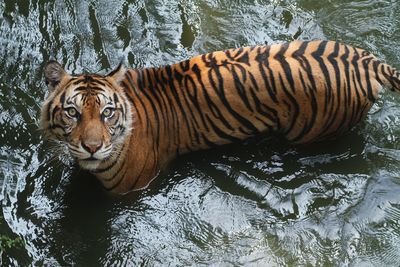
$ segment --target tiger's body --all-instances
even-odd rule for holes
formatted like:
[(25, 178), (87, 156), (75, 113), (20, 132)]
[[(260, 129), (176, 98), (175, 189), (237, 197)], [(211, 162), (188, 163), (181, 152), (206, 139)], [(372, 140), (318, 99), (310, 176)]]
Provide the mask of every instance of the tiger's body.
[(58, 63), (52, 62), (46, 66), (45, 75), (51, 91), (42, 108), (42, 126), (48, 136), (67, 143), (71, 152), (81, 167), (88, 170), (98, 177), (107, 190), (122, 193), (146, 187), (165, 165), (179, 154), (242, 140), (258, 134), (279, 133), (291, 142), (301, 144), (322, 140), (346, 132), (363, 118), (373, 104), (382, 85), (400, 92), (400, 74), (387, 64), (382, 63), (365, 50), (330, 41), (318, 41), (306, 42), (296, 41), (291, 43), (233, 49), (201, 55), (180, 63), (159, 68), (135, 69), (126, 69), (121, 66), (107, 76), (85, 74), (74, 76), (67, 74)]

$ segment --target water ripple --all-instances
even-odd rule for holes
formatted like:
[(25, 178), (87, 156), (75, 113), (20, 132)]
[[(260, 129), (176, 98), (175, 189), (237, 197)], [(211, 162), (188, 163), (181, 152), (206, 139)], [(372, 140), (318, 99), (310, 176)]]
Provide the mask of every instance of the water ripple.
[[(121, 198), (108, 195), (92, 177), (74, 167), (68, 158), (58, 158), (48, 145), (44, 144), (37, 128), (40, 104), (47, 91), (42, 78), (42, 68), (45, 61), (53, 58), (64, 64), (67, 70), (77, 73), (82, 71), (106, 73), (121, 61), (138, 68), (162, 65), (179, 61), (201, 53), (233, 47), (295, 40), (334, 39), (369, 49), (381, 58), (398, 67), (400, 62), (399, 1), (318, 1), (312, 0), (284, 1), (253, 0), (249, 1), (208, 0), (192, 1), (120, 1), (50, 1), (0, 1), (0, 133), (0, 177), (2, 209), (1, 231), (4, 224), (25, 241), (25, 248), (33, 265), (115, 265), (294, 266), (322, 266), (399, 265), (400, 252), (399, 159), (400, 112), (398, 96), (385, 91), (364, 122), (350, 133), (334, 141), (293, 148), (280, 140), (256, 140), (198, 153), (181, 158), (146, 190)], [(23, 259), (10, 256), (10, 261), (23, 263)]]

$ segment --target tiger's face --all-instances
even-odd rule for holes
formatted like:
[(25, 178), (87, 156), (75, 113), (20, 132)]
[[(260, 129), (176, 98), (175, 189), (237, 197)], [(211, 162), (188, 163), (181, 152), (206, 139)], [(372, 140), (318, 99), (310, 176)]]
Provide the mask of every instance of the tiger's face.
[(51, 139), (60, 141), (66, 145), (72, 157), (76, 159), (81, 167), (88, 170), (94, 170), (102, 164), (110, 160), (115, 160), (121, 150), (126, 138), (130, 135), (132, 124), (131, 107), (122, 88), (118, 84), (126, 70), (121, 66), (107, 76), (88, 74), (72, 76), (65, 72), (61, 65), (54, 61), (47, 64), (45, 71), (46, 82), (50, 92), (42, 108), (41, 124), (46, 136)]

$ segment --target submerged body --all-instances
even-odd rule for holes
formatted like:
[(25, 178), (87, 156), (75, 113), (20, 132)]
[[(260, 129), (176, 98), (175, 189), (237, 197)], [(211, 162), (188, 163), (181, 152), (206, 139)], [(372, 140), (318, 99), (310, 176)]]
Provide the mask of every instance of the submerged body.
[(129, 69), (120, 66), (107, 76), (87, 74), (72, 76), (66, 73), (58, 63), (50, 62), (46, 67), (45, 73), (50, 93), (42, 108), (42, 126), (47, 136), (67, 143), (71, 153), (81, 167), (88, 170), (98, 177), (106, 189), (114, 192), (123, 193), (146, 187), (165, 165), (179, 154), (242, 140), (258, 134), (279, 133), (293, 143), (307, 143), (321, 140), (346, 132), (365, 116), (377, 97), (381, 84), (393, 90), (400, 90), (400, 75), (394, 69), (378, 60), (369, 52), (335, 42), (326, 41), (296, 42), (292, 43), (234, 49), (201, 55), (180, 63), (159, 68), (151, 68), (139, 70)]

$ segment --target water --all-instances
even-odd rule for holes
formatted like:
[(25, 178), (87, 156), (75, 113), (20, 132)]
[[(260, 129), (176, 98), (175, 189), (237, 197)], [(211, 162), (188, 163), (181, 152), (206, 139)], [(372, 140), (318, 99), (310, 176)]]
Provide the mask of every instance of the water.
[(334, 39), (367, 49), (394, 66), (400, 69), (400, 3), (395, 0), (368, 1), (316, 0), (280, 1), (190, 1), (141, 1), (103, 0), (93, 1), (8, 0), (0, 2), (0, 196), (2, 205), (0, 221), (0, 236), (24, 241), (5, 249), (1, 255), (3, 265), (89, 266), (108, 265), (135, 265), (277, 266), (400, 266), (400, 97), (385, 91), (365, 121), (350, 133), (334, 141), (294, 148), (278, 139), (259, 139), (180, 157), (148, 189), (122, 197), (114, 197), (105, 193), (94, 178), (79, 170), (66, 158), (52, 154), (50, 145), (45, 143), (37, 129), (40, 106), (46, 92), (43, 77), (43, 64), (52, 57), (63, 63), (69, 71), (77, 73), (84, 71), (106, 73), (122, 59), (131, 66), (139, 68), (173, 63), (201, 53), (246, 45), (281, 42), (297, 39)]

